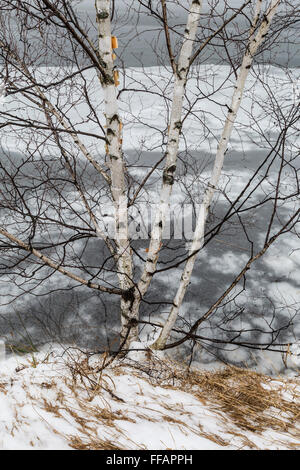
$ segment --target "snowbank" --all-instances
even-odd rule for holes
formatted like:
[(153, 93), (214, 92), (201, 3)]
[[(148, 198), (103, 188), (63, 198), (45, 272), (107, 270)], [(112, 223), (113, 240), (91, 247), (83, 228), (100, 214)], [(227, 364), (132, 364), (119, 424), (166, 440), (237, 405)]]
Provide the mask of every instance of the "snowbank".
[(296, 380), (276, 379), (260, 375), (254, 372), (232, 368), (217, 372), (186, 371), (178, 365), (160, 357), (156, 357), (149, 351), (139, 363), (132, 359), (116, 360), (106, 367), (109, 357), (94, 355), (89, 357), (78, 350), (56, 348), (49, 351), (21, 357), (13, 357), (1, 362), (0, 375), (0, 449), (7, 449), (145, 449), (290, 449), (299, 447), (300, 423), (296, 421), (297, 409), (299, 414), (300, 383)]

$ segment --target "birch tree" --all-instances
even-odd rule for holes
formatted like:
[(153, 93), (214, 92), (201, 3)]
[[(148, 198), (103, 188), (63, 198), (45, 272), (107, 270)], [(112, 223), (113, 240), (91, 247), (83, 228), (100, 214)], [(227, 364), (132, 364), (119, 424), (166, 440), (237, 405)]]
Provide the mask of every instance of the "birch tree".
[[(78, 3), (64, 0), (1, 1), (1, 31), (0, 38), (2, 94), (4, 101), (0, 108), (1, 150), (1, 243), (3, 276), (9, 275), (21, 291), (27, 293), (53, 282), (59, 288), (58, 275), (69, 282), (73, 289), (90, 289), (100, 295), (109, 312), (112, 308), (111, 296), (118, 298), (120, 325), (120, 350), (127, 350), (133, 342), (141, 339), (140, 333), (146, 324), (161, 333), (151, 346), (155, 349), (165, 349), (196, 338), (198, 325), (213, 315), (250, 268), (282, 234), (295, 229), (298, 213), (294, 208), (275, 230), (280, 201), (294, 202), (298, 184), (296, 173), (288, 194), (281, 195), (284, 167), (294, 170), (294, 156), (287, 161), (285, 150), (295, 135), (299, 110), (296, 101), (286, 109), (282, 96), (274, 94), (258, 70), (257, 77), (269, 98), (264, 104), (254, 95), (248, 112), (254, 123), (257, 139), (270, 150), (265, 160), (248, 179), (229, 209), (214, 226), (207, 221), (221, 192), (221, 180), (228, 150), (249, 77), (256, 59), (264, 54), (264, 47), (275, 48), (281, 33), (297, 21), (300, 9), (286, 4), (287, 15), (280, 10), (285, 0), (246, 0), (237, 7), (224, 3), (219, 11), (214, 3), (195, 0), (180, 2), (129, 0), (122, 7), (118, 1), (96, 0), (93, 11), (84, 20)], [(274, 210), (266, 229), (264, 245), (254, 253), (252, 245), (249, 258), (240, 272), (200, 319), (196, 319), (189, 331), (178, 330), (176, 323), (192, 278), (194, 267), (201, 250), (236, 217), (248, 237), (242, 217), (271, 202)], [(201, 194), (201, 203), (188, 252), (177, 250), (164, 238), (170, 207), (180, 188), (193, 206), (196, 194)], [(138, 23), (141, 18), (151, 18), (157, 25), (157, 38), (149, 45), (158, 62), (168, 62), (153, 75), (143, 66), (136, 71), (127, 67), (125, 51), (132, 41), (143, 43), (143, 34)], [(150, 227), (145, 223), (146, 240), (141, 248), (130, 232), (130, 227), (142, 205), (150, 208), (155, 198), (156, 204)], [(270, 191), (263, 201), (254, 206), (248, 202), (268, 180), (268, 169), (256, 183), (264, 169), (282, 152), (275, 192)], [(272, 106), (272, 118), (281, 126), (276, 143), (262, 133), (255, 109)], [(221, 48), (228, 65), (220, 84), (216, 84), (214, 74), (204, 68), (204, 54), (214, 50), (218, 54)], [(155, 300), (157, 278), (182, 269), (174, 299), (167, 296)], [(211, 140), (218, 142), (209, 179), (202, 178), (205, 148)], [(117, 38), (118, 27), (127, 21), (131, 14), (137, 23), (131, 39)], [(163, 110), (151, 120), (143, 113), (143, 102), (154, 98)], [(145, 320), (145, 316), (168, 305), (168, 320), (158, 323)], [(128, 144), (141, 127), (144, 133), (136, 145), (137, 161), (127, 155)], [(159, 158), (145, 168), (142, 163), (143, 151), (153, 155), (158, 148)], [(198, 158), (192, 160), (189, 147), (192, 133), (187, 133), (184, 126), (195, 126), (193, 145)], [(228, 113), (223, 117), (219, 111), (201, 110), (201, 103), (206, 100)], [(219, 102), (218, 89), (230, 90), (229, 105)], [(181, 339), (167, 344), (172, 333), (181, 334)], [(107, 229), (107, 220), (113, 220), (113, 233)], [(87, 262), (84, 254), (90, 250), (95, 254)], [(215, 131), (209, 120), (220, 124), (220, 130)], [(11, 155), (11, 141), (20, 156)], [(287, 68), (286, 80), (295, 83)], [(184, 18), (184, 27), (178, 19), (177, 12)]]
[(218, 186), (223, 165), (225, 154), (237, 114), (241, 102), (246, 81), (254, 56), (262, 42), (279, 4), (279, 0), (273, 0), (259, 28), (258, 32), (255, 33), (262, 6), (262, 0), (258, 0), (256, 4), (253, 20), (251, 25), (249, 41), (239, 72), (234, 91), (231, 103), (217, 150), (212, 175), (207, 187), (199, 213), (193, 240), (190, 251), (189, 258), (185, 264), (178, 290), (174, 299), (174, 303), (167, 321), (158, 339), (155, 344), (155, 348), (162, 349), (165, 345), (167, 340), (174, 325), (187, 288), (190, 281), (194, 263), (198, 252), (203, 245), (205, 229), (205, 224), (208, 212), (215, 190)]

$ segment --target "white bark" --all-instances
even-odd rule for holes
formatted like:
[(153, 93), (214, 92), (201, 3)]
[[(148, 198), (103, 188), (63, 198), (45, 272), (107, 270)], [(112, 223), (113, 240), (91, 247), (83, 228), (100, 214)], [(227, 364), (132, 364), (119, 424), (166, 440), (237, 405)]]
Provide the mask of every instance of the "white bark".
[(176, 70), (171, 111), (168, 139), (166, 151), (166, 161), (163, 173), (163, 180), (160, 195), (160, 202), (157, 207), (148, 252), (147, 258), (141, 278), (138, 285), (139, 296), (135, 300), (133, 308), (137, 313), (142, 298), (147, 291), (156, 268), (164, 229), (176, 168), (179, 142), (182, 124), (182, 112), (185, 90), (195, 38), (200, 18), (200, 14), (202, 5), (202, 0), (192, 0), (190, 8), (186, 28)]
[(192, 244), (189, 253), (189, 257), (185, 265), (177, 292), (168, 318), (163, 328), (159, 337), (152, 347), (155, 349), (161, 349), (165, 346), (166, 342), (175, 323), (186, 291), (190, 281), (193, 269), (198, 252), (203, 246), (205, 227), (208, 212), (214, 193), (218, 186), (224, 161), (224, 157), (238, 111), (240, 106), (247, 77), (253, 61), (254, 56), (259, 46), (261, 45), (278, 6), (281, 0), (272, 0), (271, 4), (256, 34), (254, 34), (261, 10), (262, 0), (257, 0), (247, 51), (245, 53), (239, 73), (231, 103), (220, 140), (218, 146), (213, 169), (210, 181), (205, 192), (198, 216)]
[[(99, 53), (104, 65), (105, 77), (101, 76), (100, 79), (103, 87), (105, 106), (107, 149), (110, 163), (111, 185), (111, 192), (115, 209), (115, 239), (117, 250), (119, 284), (121, 289), (128, 293), (121, 298), (121, 342), (127, 334), (129, 325), (133, 324), (132, 321), (138, 319), (132, 310), (134, 295), (134, 288), (132, 280), (133, 274), (133, 267), (131, 251), (128, 235), (128, 222), (127, 195), (125, 179), (125, 167), (121, 147), (122, 127), (119, 113), (117, 95), (114, 77), (114, 72), (113, 53), (111, 41), (110, 0), (96, 0), (96, 8), (98, 28), (99, 49)], [(130, 329), (127, 339), (127, 343), (138, 339), (138, 328), (135, 323)]]
[(5, 83), (3, 82), (1, 83), (0, 84), (0, 106), (4, 103), (5, 99), (6, 89)]

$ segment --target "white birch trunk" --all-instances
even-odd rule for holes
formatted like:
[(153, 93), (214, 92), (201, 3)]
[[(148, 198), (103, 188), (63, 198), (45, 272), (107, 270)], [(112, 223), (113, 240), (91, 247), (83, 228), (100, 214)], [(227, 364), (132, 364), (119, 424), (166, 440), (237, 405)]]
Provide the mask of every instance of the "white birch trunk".
[[(114, 204), (115, 212), (115, 239), (117, 250), (117, 255), (118, 261), (117, 265), (120, 288), (127, 293), (121, 297), (121, 344), (127, 334), (127, 339), (126, 344), (138, 339), (138, 327), (134, 322), (137, 318), (132, 309), (135, 289), (132, 281), (133, 273), (133, 267), (131, 251), (128, 235), (128, 224), (127, 195), (125, 177), (125, 169), (121, 146), (121, 141), (122, 127), (119, 112), (116, 87), (114, 77), (113, 51), (111, 41), (110, 0), (96, 0), (96, 8), (98, 28), (99, 49), (99, 53), (105, 67), (106, 76), (100, 78), (104, 93), (106, 125), (107, 151), (109, 157), (111, 180), (111, 192)], [(132, 325), (128, 333), (129, 325)]]
[(176, 70), (171, 112), (167, 147), (166, 150), (166, 161), (163, 173), (163, 177), (162, 186), (160, 194), (160, 202), (157, 207), (150, 242), (147, 258), (141, 278), (138, 285), (139, 296), (135, 299), (133, 307), (134, 311), (137, 312), (141, 301), (147, 291), (156, 268), (168, 209), (177, 162), (178, 149), (182, 123), (182, 112), (185, 90), (195, 38), (200, 18), (200, 14), (202, 5), (202, 0), (193, 0), (190, 7), (186, 28)]
[(218, 146), (213, 169), (210, 181), (204, 195), (203, 201), (201, 205), (197, 220), (192, 244), (189, 253), (189, 257), (185, 265), (177, 292), (168, 318), (163, 328), (159, 337), (152, 346), (153, 349), (163, 349), (175, 323), (186, 291), (190, 281), (197, 254), (203, 245), (204, 240), (205, 226), (208, 212), (214, 193), (218, 186), (224, 161), (224, 157), (238, 111), (240, 106), (247, 77), (253, 61), (254, 56), (258, 48), (262, 43), (277, 8), (281, 0), (272, 0), (270, 7), (256, 35), (254, 33), (260, 15), (262, 0), (257, 0), (252, 26), (250, 32), (250, 36), (247, 50), (244, 56), (236, 84), (231, 103), (220, 140)]

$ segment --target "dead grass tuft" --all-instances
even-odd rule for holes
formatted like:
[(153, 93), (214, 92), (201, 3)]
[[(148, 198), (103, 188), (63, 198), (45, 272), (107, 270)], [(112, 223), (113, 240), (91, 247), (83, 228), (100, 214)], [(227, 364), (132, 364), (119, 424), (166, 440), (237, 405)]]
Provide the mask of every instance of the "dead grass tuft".
[(6, 395), (8, 391), (7, 392), (7, 387), (8, 383), (7, 382), (3, 383), (5, 382), (1, 383), (0, 384), (0, 393), (4, 393)]
[(84, 440), (86, 439), (79, 437), (72, 437), (69, 439), (70, 445), (71, 447), (77, 450), (116, 450), (114, 451), (122, 450), (126, 450), (126, 449), (117, 445), (113, 442), (110, 440), (94, 439), (92, 438)]
[(269, 429), (289, 434), (300, 442), (300, 404), (299, 381), (288, 379), (275, 379), (251, 370), (230, 366), (214, 372), (206, 372), (184, 369), (179, 365), (169, 361), (163, 361), (153, 358), (147, 365), (130, 365), (135, 369), (134, 374), (146, 376), (152, 385), (158, 385), (165, 388), (178, 389), (192, 394), (202, 403), (210, 405), (213, 410), (223, 412), (239, 429), (260, 434)]
[(300, 425), (300, 394), (296, 392), (296, 383), (293, 388), (293, 381), (288, 381), (294, 390), (294, 400), (289, 400), (285, 397), (286, 387), (286, 382), (277, 382), (275, 387), (274, 380), (270, 377), (245, 369), (241, 369), (234, 367), (227, 367), (226, 369), (211, 373), (200, 373), (194, 372), (189, 374), (187, 378), (183, 378), (182, 385), (189, 386), (192, 392), (197, 398), (202, 399), (203, 395), (220, 410), (230, 416), (234, 423), (241, 429), (261, 433), (267, 429), (271, 429), (285, 433), (293, 429), (300, 441), (300, 430), (295, 427)]
[(44, 398), (43, 399), (43, 406), (44, 410), (55, 415), (56, 417), (60, 418), (61, 416), (61, 414), (59, 410), (61, 408), (56, 404), (54, 404)]

